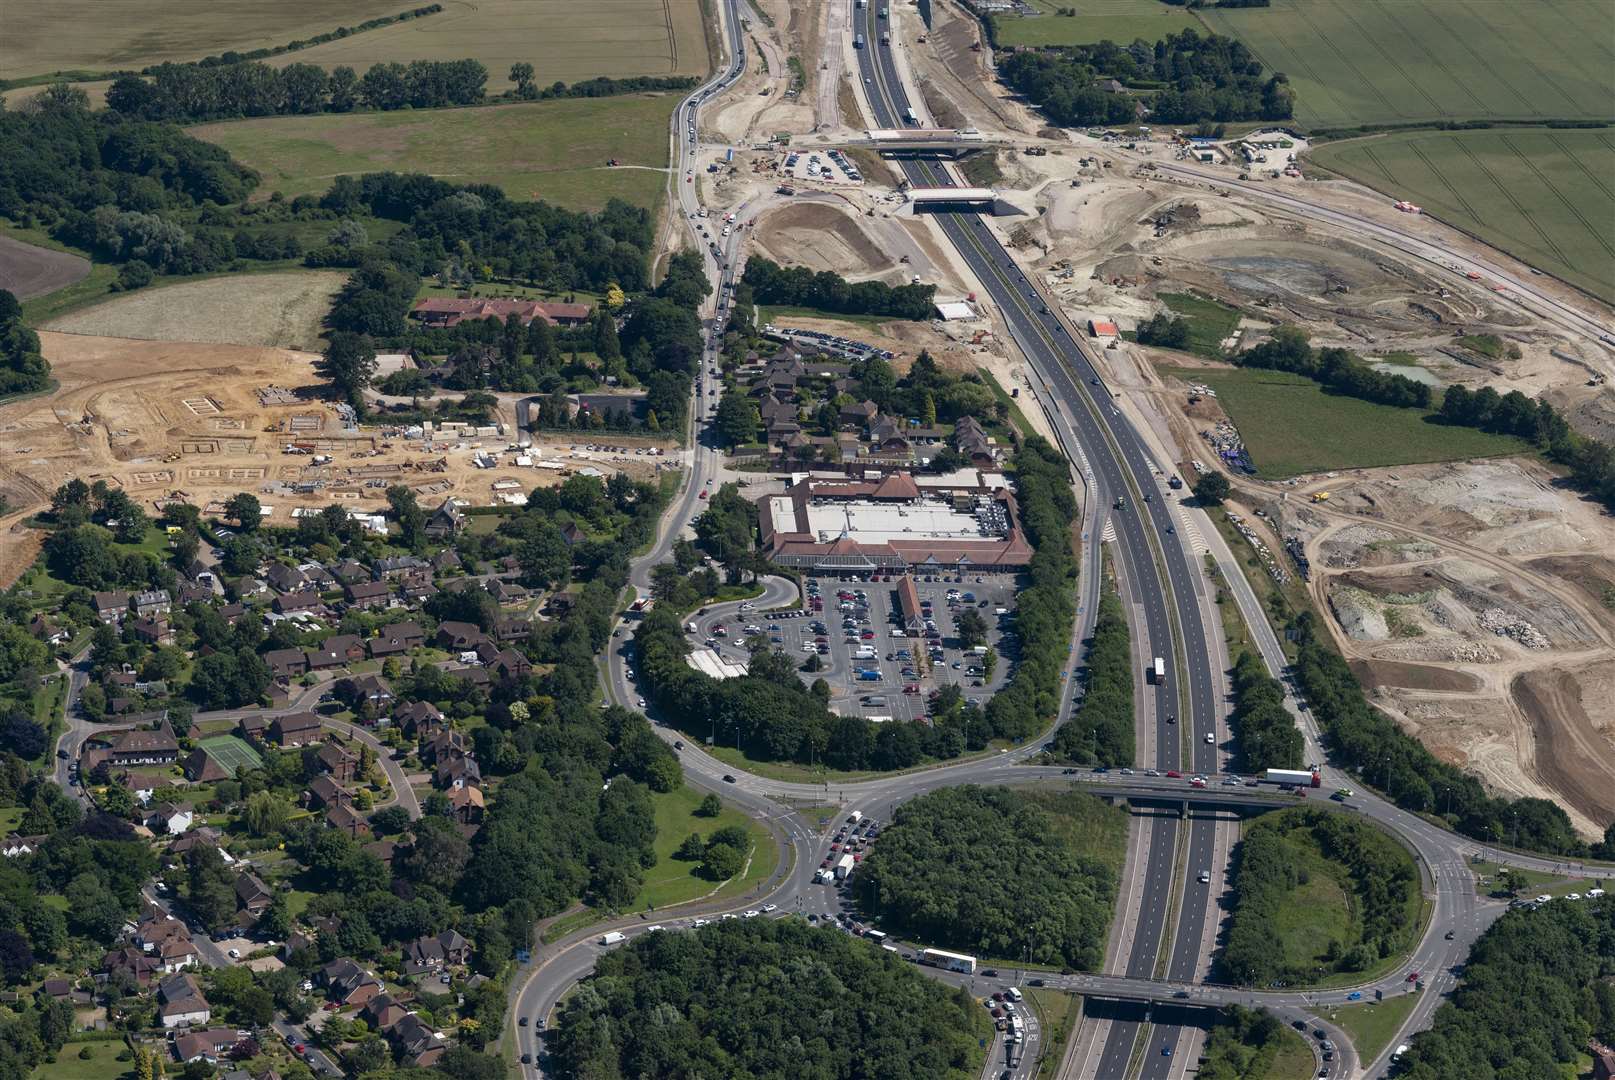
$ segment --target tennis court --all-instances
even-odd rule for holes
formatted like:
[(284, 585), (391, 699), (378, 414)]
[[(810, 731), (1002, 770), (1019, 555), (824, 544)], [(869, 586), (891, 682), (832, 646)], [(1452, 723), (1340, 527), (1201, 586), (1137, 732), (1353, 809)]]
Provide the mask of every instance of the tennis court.
[(200, 740), (199, 745), (225, 769), (234, 777), (241, 767), (260, 768), (264, 765), (258, 753), (244, 741), (234, 735), (219, 735)]

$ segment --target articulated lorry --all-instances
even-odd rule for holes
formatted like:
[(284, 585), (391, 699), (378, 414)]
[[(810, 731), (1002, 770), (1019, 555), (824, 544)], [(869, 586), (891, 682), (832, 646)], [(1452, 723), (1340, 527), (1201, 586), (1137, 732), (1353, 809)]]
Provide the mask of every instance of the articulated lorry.
[(1283, 784), (1315, 788), (1321, 787), (1321, 780), (1318, 772), (1313, 770), (1266, 769), (1263, 778), (1268, 783)]

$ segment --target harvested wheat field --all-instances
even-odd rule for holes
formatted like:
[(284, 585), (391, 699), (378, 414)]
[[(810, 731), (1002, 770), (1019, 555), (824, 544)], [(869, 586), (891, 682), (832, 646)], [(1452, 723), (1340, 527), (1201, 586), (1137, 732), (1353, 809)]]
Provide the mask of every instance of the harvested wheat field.
[(301, 272), (228, 275), (129, 293), (85, 309), (80, 309), (46, 324), (44, 329), (66, 333), (173, 342), (188, 342), (317, 350), (322, 323), (346, 275), (341, 272)]
[(0, 70), (9, 78), (60, 72), (136, 69), (168, 61), (193, 61), (231, 49), (242, 52), (272, 47), (401, 11), (412, 5), (394, 0), (346, 0), (339, 7), (319, 0), (281, 0), (268, 4), (250, 0), (126, 0), (111, 10), (105, 0), (6, 0), (4, 34), (0, 36)]

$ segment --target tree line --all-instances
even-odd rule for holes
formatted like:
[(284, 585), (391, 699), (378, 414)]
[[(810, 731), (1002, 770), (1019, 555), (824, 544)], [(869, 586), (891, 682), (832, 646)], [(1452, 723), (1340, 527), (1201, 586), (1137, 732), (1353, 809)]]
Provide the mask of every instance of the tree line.
[(812, 927), (799, 918), (729, 921), (688, 932), (644, 934), (600, 956), (593, 973), (568, 997), (546, 1046), (558, 1075), (575, 1080), (624, 1076), (811, 1077), (820, 1080), (857, 1080), (864, 1077), (925, 1077), (937, 1080), (968, 1080), (981, 1072), (977, 1039), (988, 1034), (984, 1012), (964, 988), (949, 989), (867, 942), (833, 930)]
[(1117, 884), (1115, 871), (1079, 837), (1101, 836), (1110, 843), (1125, 829), (1123, 813), (1082, 792), (1043, 793), (971, 785), (938, 790), (903, 803), (852, 877), (851, 889), (861, 910), (879, 921), (882, 928), (931, 944), (999, 958), (1080, 969), (1095, 969), (1101, 960)]
[[(1615, 508), (1615, 445), (1576, 432), (1562, 414), (1545, 399), (1534, 400), (1516, 389), (1500, 395), (1491, 386), (1472, 391), (1460, 385), (1443, 389), (1435, 421), (1523, 439), (1569, 470), (1571, 482), (1609, 507)], [(1277, 328), (1269, 341), (1234, 354), (1230, 359), (1239, 366), (1289, 371), (1316, 380), (1335, 392), (1391, 406), (1427, 409), (1433, 405), (1431, 387), (1400, 375), (1374, 371), (1357, 354), (1338, 348), (1313, 349), (1304, 330), (1288, 325)]]
[(1347, 662), (1318, 631), (1313, 613), (1303, 611), (1286, 629), (1299, 648), (1293, 668), (1309, 704), (1322, 726), (1335, 759), (1406, 810), (1440, 815), (1460, 833), (1486, 843), (1504, 843), (1528, 850), (1572, 856), (1615, 857), (1615, 825), (1609, 827), (1601, 844), (1587, 845), (1577, 835), (1563, 809), (1550, 800), (1531, 797), (1514, 799), (1491, 796), (1476, 776), (1436, 758), (1419, 740), (1403, 732), (1393, 719), (1370, 704)]
[(1269, 675), (1261, 659), (1251, 651), (1242, 651), (1231, 670), (1235, 704), (1229, 720), (1242, 769), (1253, 772), (1268, 768), (1300, 768), (1303, 764), (1303, 739), (1295, 720), (1283, 705), (1284, 693), (1283, 683)]
[(984, 712), (994, 736), (1019, 741), (1035, 736), (1057, 717), (1070, 661), (1068, 649), (1075, 615), (1074, 594), (1078, 569), (1071, 547), (1071, 526), (1077, 510), (1065, 457), (1041, 436), (1031, 435), (1023, 439), (1013, 461), (1018, 515), (1033, 552), (1026, 574), (1027, 584), (1017, 595), (1011, 623), (1018, 648), (1015, 666), (1004, 686), (989, 701)]
[(1134, 662), (1128, 628), (1120, 597), (1107, 581), (1102, 594), (1087, 657), (1082, 698), (1071, 718), (1054, 733), (1054, 755), (1061, 760), (1108, 766), (1131, 765), (1135, 754), (1134, 691)]
[(747, 261), (742, 280), (751, 287), (754, 303), (766, 305), (799, 306), (840, 314), (867, 314), (914, 320), (930, 319), (934, 309), (935, 286), (908, 284), (893, 286), (874, 280), (853, 283), (831, 271), (813, 271), (805, 267), (783, 267), (765, 258), (755, 256)]
[(1584, 1067), (1589, 1039), (1615, 1045), (1615, 897), (1584, 901), (1555, 901), (1539, 908), (1510, 911), (1493, 924), (1471, 949), (1459, 985), (1435, 1013), (1433, 1026), (1414, 1035), (1399, 1062), (1398, 1076), (1410, 1080), (1438, 1080), (1459, 1075), (1471, 1080), (1522, 1080), (1570, 1074)]
[(0, 399), (16, 394), (29, 393), (45, 389), (50, 385), (50, 365), (42, 355), (40, 342), (36, 333), (23, 323), (20, 303), (11, 292), (0, 288)]
[[(1249, 828), (1235, 851), (1232, 887), (1235, 907), (1220, 963), (1224, 976), (1240, 984), (1263, 987), (1277, 981), (1305, 984), (1317, 981), (1319, 965), (1336, 972), (1360, 972), (1410, 946), (1418, 923), (1409, 909), (1419, 890), (1419, 878), (1411, 857), (1397, 842), (1362, 819), (1321, 810), (1299, 809), (1265, 815)], [(1281, 914), (1294, 903), (1293, 894), (1315, 871), (1307, 855), (1313, 848), (1342, 869), (1340, 885), (1352, 894), (1352, 923), (1358, 930), (1356, 942), (1334, 940), (1315, 943), (1320, 959), (1287, 957), (1279, 946)]]
[(405, 108), (436, 108), (477, 104), (486, 97), (487, 67), (473, 59), (441, 61), (377, 62), (361, 76), (349, 66), (338, 66), (329, 71), (315, 64), (296, 63), (280, 68), (258, 61), (212, 66), (171, 62), (149, 68), (149, 77), (131, 73), (117, 77), (106, 92), (107, 108), (130, 118), (187, 123), (229, 118), (343, 112), (364, 108), (385, 112)]
[[(475, 59), (375, 63), (361, 75), (351, 66), (339, 65), (328, 70), (316, 64), (296, 63), (278, 68), (252, 59), (222, 60), (216, 63), (167, 63), (117, 75), (106, 93), (107, 109), (131, 118), (185, 123), (234, 118), (466, 106), (485, 102), (488, 70)], [(505, 96), (518, 100), (603, 97), (639, 92), (686, 90), (699, 81), (687, 76), (596, 77), (570, 85), (560, 80), (539, 88), (531, 63), (516, 63), (509, 73), (515, 88)]]
[[(1152, 122), (1178, 124), (1288, 119), (1292, 116), (1294, 93), (1282, 72), (1263, 78), (1263, 66), (1240, 41), (1187, 29), (1151, 44), (1140, 39), (1125, 47), (1112, 41), (1009, 53), (999, 65), (999, 77), (1062, 126), (1131, 124), (1141, 103)], [(1108, 93), (1100, 83), (1109, 77), (1148, 94)]]
[(1432, 388), (1426, 384), (1395, 373), (1374, 370), (1352, 351), (1339, 348), (1314, 349), (1306, 332), (1299, 327), (1284, 325), (1276, 329), (1268, 341), (1235, 354), (1231, 359), (1239, 366), (1284, 371), (1305, 376), (1343, 395), (1397, 407), (1428, 409), (1432, 401)]

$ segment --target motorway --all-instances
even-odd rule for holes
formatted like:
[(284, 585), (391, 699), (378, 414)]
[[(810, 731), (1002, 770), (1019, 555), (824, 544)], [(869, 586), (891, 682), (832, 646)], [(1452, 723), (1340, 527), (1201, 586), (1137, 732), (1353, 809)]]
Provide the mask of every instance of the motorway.
[[(1212, 650), (1196, 607), (1204, 582), (1175, 527), (1162, 476), (1140, 436), (1116, 411), (1094, 360), (974, 213), (943, 213), (937, 221), (991, 297), (1052, 397), (1057, 433), (1086, 486), (1081, 628), (1091, 623), (1102, 517), (1108, 514), (1117, 539), (1121, 576), (1143, 637), (1134, 654), (1165, 656), (1178, 694), (1149, 692), (1154, 713), (1155, 745), (1140, 747), (1140, 764), (1218, 774), (1225, 731), (1217, 725), (1223, 704), (1215, 690)], [(1433, 908), (1430, 928), (1412, 956), (1376, 982), (1322, 993), (1216, 987), (1196, 979), (1216, 898), (1194, 888), (1198, 870), (1214, 868), (1218, 812), (1152, 813), (1138, 924), (1122, 976), (1078, 975), (1046, 981), (1094, 995), (1179, 1004), (1260, 1003), (1289, 1019), (1309, 1019), (1318, 1005), (1343, 1001), (1348, 992), (1405, 992), (1409, 973), (1423, 972), (1428, 987), (1415, 1010), (1413, 1027), (1425, 1025), (1470, 945), (1503, 908), (1478, 900), (1463, 856), (1476, 846), (1374, 797), (1358, 796), (1348, 807), (1386, 826), (1415, 852)], [(738, 908), (820, 916), (842, 908), (836, 889), (810, 883), (827, 841), (774, 801), (834, 802), (886, 821), (895, 805), (927, 790), (965, 782), (1006, 783), (1067, 779), (1062, 772), (1023, 765), (1037, 749), (1034, 744), (996, 756), (882, 779), (822, 785), (776, 781), (728, 766), (689, 744), (678, 751), (690, 784), (717, 791), (768, 824), (779, 842), (790, 847), (779, 876)], [(517, 1030), (521, 1052), (539, 1058), (536, 1031), (564, 992), (594, 966), (604, 929), (644, 930), (646, 921), (595, 926), (541, 951), (514, 996), (514, 1011), (534, 1024)], [(689, 481), (652, 550), (633, 566), (631, 580), (648, 592), (649, 575), (694, 513), (719, 463), (716, 450), (700, 438), (699, 419), (713, 408), (703, 375), (697, 384), (697, 429)], [(726, 72), (685, 102), (674, 120), (681, 167), (673, 173), (687, 221), (699, 210), (693, 188), (677, 173), (695, 174), (700, 103), (734, 79), (744, 64), (735, 0), (724, 8), (733, 59)], [(858, 49), (859, 69), (875, 124), (891, 128), (911, 105), (891, 49)], [(1124, 1017), (1114, 1021), (1091, 1075), (1127, 1076), (1143, 1024)], [(1166, 795), (1222, 805), (1248, 795), (1184, 792), (1183, 782), (1134, 779), (1111, 790), (1142, 799)], [(618, 646), (606, 657), (608, 694), (621, 705), (638, 704), (626, 651)], [(739, 270), (739, 228), (717, 258), (707, 257), (720, 286), (713, 329), (721, 328), (726, 311), (724, 284)], [(955, 183), (944, 167), (923, 162), (902, 163), (911, 184), (949, 187)], [(689, 905), (656, 921), (670, 928), (738, 907), (734, 902)], [(795, 588), (781, 579), (764, 579), (757, 612), (796, 602)], [(1145, 1077), (1181, 1076), (1189, 1061), (1146, 1052), (1141, 1069)], [(1150, 1042), (1182, 1047), (1183, 1013), (1167, 1009)], [(1276, 639), (1264, 622), (1257, 637), (1270, 667), (1285, 676)], [(1292, 696), (1289, 703), (1313, 751), (1322, 743), (1310, 713)], [(1342, 1036), (1324, 1024), (1342, 1046), (1332, 1075), (1351, 1075), (1358, 1067)], [(1178, 925), (1167, 926), (1170, 892), (1187, 890)], [(865, 9), (866, 41), (879, 41), (873, 6)], [(1325, 776), (1336, 788), (1349, 779), (1326, 768)], [(1174, 880), (1180, 863), (1186, 868), (1184, 886)], [(1243, 609), (1251, 606), (1235, 584)], [(1185, 724), (1172, 723), (1181, 708)]]
[[(1176, 533), (1158, 469), (1138, 436), (1116, 408), (1097, 365), (996, 238), (979, 214), (939, 213), (937, 222), (998, 308), (1018, 344), (1053, 395), (1064, 423), (1055, 427), (1064, 443), (1068, 429), (1093, 469), (1098, 483), (1090, 495), (1098, 506), (1111, 505), (1123, 577), (1133, 594), (1128, 598), (1142, 615), (1142, 641), (1135, 641), (1135, 657), (1161, 656), (1167, 660), (1168, 685), (1181, 688), (1178, 694), (1153, 692), (1156, 740), (1151, 765), (1212, 773), (1218, 766), (1219, 710), (1209, 647), (1196, 604), (1201, 577)], [(1167, 923), (1180, 845), (1186, 846), (1188, 867), (1212, 866), (1216, 827), (1210, 820), (1191, 822), (1183, 839), (1176, 818), (1151, 821), (1139, 922), (1124, 969), (1133, 978), (1154, 975), (1164, 940), (1175, 932)], [(894, 129), (925, 106), (908, 94), (893, 48), (874, 45), (880, 38), (877, 3), (864, 8), (867, 47), (856, 51), (875, 126)], [(1213, 897), (1192, 892), (1186, 898), (1168, 964), (1170, 972), (1185, 977), (1196, 970), (1204, 926)], [(1099, 1076), (1124, 1075), (1140, 1031), (1136, 1024), (1114, 1023), (1098, 1066)], [(906, 180), (918, 187), (958, 186), (956, 178), (939, 162), (903, 161)], [(1146, 1078), (1169, 1076), (1174, 1059), (1152, 1054), (1143, 1071)], [(1169, 1028), (1158, 1033), (1163, 1044), (1182, 1045), (1182, 1032)], [(1181, 697), (1186, 724), (1174, 723)]]

